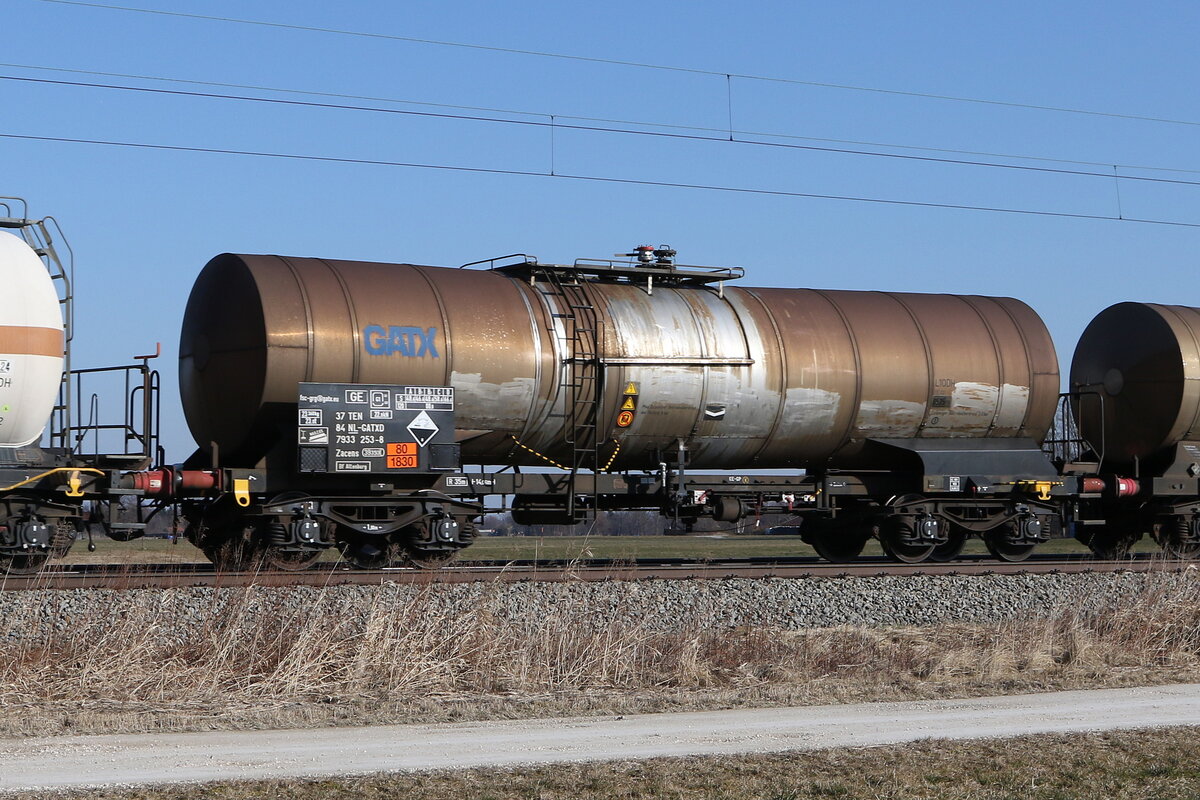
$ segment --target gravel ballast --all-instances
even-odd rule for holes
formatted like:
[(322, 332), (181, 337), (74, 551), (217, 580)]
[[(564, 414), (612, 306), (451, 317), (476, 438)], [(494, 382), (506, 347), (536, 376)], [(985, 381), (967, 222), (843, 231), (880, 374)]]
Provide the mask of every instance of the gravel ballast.
[(839, 626), (895, 627), (924, 626), (953, 622), (986, 624), (1074, 609), (1096, 610), (1117, 605), (1152, 588), (1169, 589), (1195, 581), (1195, 571), (1183, 573), (1033, 574), (1024, 575), (864, 577), (788, 579), (655, 580), (635, 582), (499, 583), (359, 586), (154, 589), (118, 590), (36, 590), (0, 592), (0, 617), (8, 640), (46, 637), (65, 630), (82, 619), (117, 624), (133, 611), (151, 609), (177, 620), (175, 635), (185, 638), (232, 603), (239, 613), (292, 616), (298, 610), (320, 605), (324, 612), (352, 619), (381, 604), (446, 617), (484, 609), (501, 619), (538, 619), (565, 605), (591, 610), (574, 618), (600, 626), (625, 621), (649, 630), (673, 633), (697, 628), (779, 628), (793, 630)]

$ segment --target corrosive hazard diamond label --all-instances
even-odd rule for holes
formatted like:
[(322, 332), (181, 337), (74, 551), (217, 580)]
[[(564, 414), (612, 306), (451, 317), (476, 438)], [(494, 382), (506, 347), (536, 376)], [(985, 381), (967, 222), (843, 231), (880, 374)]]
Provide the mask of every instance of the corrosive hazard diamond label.
[(407, 429), (422, 448), (441, 430), (425, 411), (421, 411), (409, 424)]

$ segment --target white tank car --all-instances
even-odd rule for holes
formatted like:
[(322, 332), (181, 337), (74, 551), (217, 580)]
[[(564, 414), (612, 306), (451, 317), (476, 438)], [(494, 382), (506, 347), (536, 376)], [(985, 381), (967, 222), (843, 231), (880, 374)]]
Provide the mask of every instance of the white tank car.
[(39, 440), (52, 412), (58, 394), (63, 366), (64, 330), (59, 301), (52, 279), (40, 258), (22, 239), (10, 233), (0, 232), (0, 447), (22, 447)]

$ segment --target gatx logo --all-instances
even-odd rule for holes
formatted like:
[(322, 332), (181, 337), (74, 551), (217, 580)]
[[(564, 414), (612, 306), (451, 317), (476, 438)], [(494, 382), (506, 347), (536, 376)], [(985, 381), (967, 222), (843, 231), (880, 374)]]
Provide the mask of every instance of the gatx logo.
[(427, 355), (433, 358), (440, 358), (436, 345), (437, 328), (433, 327), (426, 329), (414, 326), (397, 326), (367, 325), (363, 331), (364, 346), (368, 354), (385, 356), (397, 353), (403, 356), (414, 357), (422, 357)]

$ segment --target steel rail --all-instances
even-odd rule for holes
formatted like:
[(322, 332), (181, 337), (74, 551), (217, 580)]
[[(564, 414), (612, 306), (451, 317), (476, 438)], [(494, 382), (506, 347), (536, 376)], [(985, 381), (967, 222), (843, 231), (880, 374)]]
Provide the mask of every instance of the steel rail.
[(1195, 562), (1165, 559), (1159, 554), (1148, 553), (1116, 561), (1100, 561), (1084, 555), (1048, 555), (1016, 563), (996, 561), (985, 557), (969, 557), (946, 563), (899, 564), (883, 558), (864, 558), (849, 564), (832, 564), (813, 557), (724, 559), (705, 561), (682, 559), (661, 559), (630, 561), (595, 559), (576, 561), (485, 561), (451, 564), (440, 569), (392, 568), (377, 570), (359, 570), (340, 563), (320, 564), (301, 572), (277, 571), (218, 572), (206, 564), (57, 565), (34, 575), (0, 575), (0, 590), (67, 589), (95, 588), (120, 589), (263, 586), (267, 587), (506, 582), (636, 581), (641, 580), (711, 580), (737, 578), (830, 578), (932, 575), (963, 576), (1137, 572), (1177, 572), (1196, 568)]

